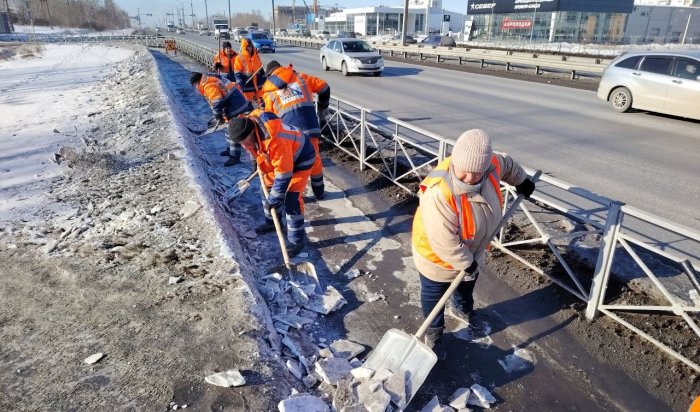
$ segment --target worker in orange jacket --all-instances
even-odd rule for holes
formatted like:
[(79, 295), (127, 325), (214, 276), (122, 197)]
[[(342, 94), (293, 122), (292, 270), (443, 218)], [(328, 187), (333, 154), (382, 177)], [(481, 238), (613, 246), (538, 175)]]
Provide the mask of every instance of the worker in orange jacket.
[[(442, 161), (420, 184), (419, 197), (419, 206), (414, 216), (412, 232), (412, 248), (414, 262), (420, 274), (421, 294), (421, 304), (424, 316), (428, 316), (455, 278), (463, 270), (468, 273), (455, 291), (448, 313), (473, 331), (477, 330), (472, 319), (474, 287), (483, 261), (475, 261), (478, 253), (492, 241), (488, 237), (500, 222), (503, 203), (500, 187), (501, 180), (516, 187), (518, 193), (528, 197), (534, 192), (535, 186), (522, 167), (506, 154), (492, 152), (490, 137), (482, 130), (474, 129), (463, 133), (455, 143), (451, 156)], [(426, 331), (425, 342), (443, 360), (446, 354), (441, 344), (445, 311), (441, 311)]]
[(235, 82), (234, 69), (234, 61), (237, 54), (233, 49), (231, 43), (225, 40), (222, 44), (222, 50), (214, 56), (213, 63), (214, 61), (214, 68), (217, 74), (232, 82)]
[(250, 101), (259, 104), (262, 97), (262, 87), (265, 81), (264, 71), (262, 69), (262, 63), (258, 53), (252, 41), (246, 38), (242, 38), (240, 52), (235, 58), (234, 67), (236, 83), (240, 86), (246, 98)]
[[(199, 72), (192, 72), (190, 76), (190, 83), (197, 89), (198, 93), (205, 97), (211, 108), (214, 117), (207, 126), (212, 127), (217, 123), (222, 124), (238, 116), (249, 112), (253, 110), (251, 103), (246, 99), (237, 84), (220, 77), (213, 73), (207, 74), (203, 74)], [(223, 166), (231, 166), (240, 162), (241, 152), (241, 145), (227, 137), (229, 146), (221, 155), (230, 157)]]
[(262, 199), (265, 216), (265, 223), (255, 229), (257, 234), (270, 233), (275, 230), (271, 214), (273, 209), (279, 215), (286, 214), (288, 250), (290, 256), (296, 256), (302, 249), (305, 241), (304, 222), (304, 204), (302, 195), (307, 184), (315, 158), (315, 151), (306, 133), (295, 127), (285, 123), (273, 113), (257, 109), (245, 116), (234, 119), (229, 123), (229, 136), (249, 151), (256, 161), (259, 169), (264, 174), (264, 183), (269, 189), (269, 197)]
[[(323, 199), (324, 191), (323, 168), (319, 150), (321, 131), (318, 117), (325, 118), (325, 112), (329, 105), (331, 89), (324, 80), (307, 74), (295, 71), (292, 66), (282, 67), (279, 62), (273, 60), (266, 66), (266, 75), (267, 79), (262, 88), (265, 110), (277, 114), (284, 122), (298, 127), (309, 134), (316, 153), (316, 160), (311, 172), (311, 186), (316, 199)], [(317, 109), (314, 109), (314, 94), (318, 96)]]

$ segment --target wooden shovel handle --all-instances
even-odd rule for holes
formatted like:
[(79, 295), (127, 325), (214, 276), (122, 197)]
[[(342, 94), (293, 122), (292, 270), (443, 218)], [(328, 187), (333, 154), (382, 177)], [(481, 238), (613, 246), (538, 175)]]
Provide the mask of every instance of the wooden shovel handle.
[[(283, 235), (280, 222), (274, 207), (271, 210), (272, 217), (281, 249), (285, 265), (289, 268), (290, 266), (290, 261), (286, 247), (286, 242)], [(261, 170), (258, 167), (257, 172), (260, 179), (262, 189), (266, 199), (269, 198), (269, 194), (265, 184), (264, 178)]]
[[(444, 307), (448, 299), (451, 297), (455, 290), (466, 275), (466, 270), (462, 270), (452, 282), (447, 290), (427, 317), (421, 325), (415, 335), (418, 339), (421, 339), (434, 319), (436, 318), (438, 314)], [(486, 245), (497, 235), (501, 228), (510, 218), (513, 215), (523, 199), (523, 195), (518, 195), (510, 207), (505, 213), (497, 226), (492, 232), (488, 238), (489, 240)], [(485, 246), (474, 255), (474, 261), (477, 261), (484, 252), (485, 250)], [(541, 171), (537, 170), (531, 179), (535, 183), (541, 174)]]

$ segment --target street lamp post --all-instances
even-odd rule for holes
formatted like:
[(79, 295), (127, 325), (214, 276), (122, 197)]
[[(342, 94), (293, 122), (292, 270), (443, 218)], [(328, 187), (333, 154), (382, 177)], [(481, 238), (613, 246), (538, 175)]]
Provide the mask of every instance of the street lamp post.
[(137, 18), (139, 25), (139, 29), (143, 28), (142, 27), (141, 20), (141, 15), (148, 16), (152, 16), (152, 13), (140, 13), (140, 9), (138, 7), (137, 9)]
[(208, 31), (210, 27), (209, 24), (208, 13), (207, 0), (204, 0), (205, 4), (205, 8), (206, 20), (207, 29)]
[(531, 27), (530, 39), (529, 42), (532, 43), (534, 31), (536, 17), (536, 13), (539, 6), (539, 2), (537, 1), (533, 9), (533, 17)]

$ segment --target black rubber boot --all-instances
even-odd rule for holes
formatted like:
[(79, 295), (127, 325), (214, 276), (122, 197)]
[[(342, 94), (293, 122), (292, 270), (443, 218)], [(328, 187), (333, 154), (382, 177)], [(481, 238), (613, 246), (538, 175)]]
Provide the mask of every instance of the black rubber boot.
[(428, 328), (424, 336), (424, 342), (436, 355), (439, 361), (445, 361), (447, 354), (442, 342), (443, 328), (439, 327), (437, 328)]
[(227, 157), (225, 156), (230, 156), (230, 149), (227, 147), (224, 151), (220, 152), (220, 156), (222, 156)]
[(302, 251), (304, 246), (304, 242), (294, 243), (289, 242), (288, 244), (287, 242), (287, 251), (290, 258), (296, 256)]
[(233, 166), (239, 163), (240, 163), (240, 157), (229, 157), (229, 158), (224, 164), (225, 167), (228, 167)]
[(265, 219), (265, 223), (259, 226), (255, 229), (256, 234), (261, 235), (273, 232), (275, 231), (275, 227), (273, 222), (274, 221)]
[(325, 192), (322, 190), (318, 190), (320, 191), (314, 191), (314, 196), (316, 200), (323, 200), (325, 197)]

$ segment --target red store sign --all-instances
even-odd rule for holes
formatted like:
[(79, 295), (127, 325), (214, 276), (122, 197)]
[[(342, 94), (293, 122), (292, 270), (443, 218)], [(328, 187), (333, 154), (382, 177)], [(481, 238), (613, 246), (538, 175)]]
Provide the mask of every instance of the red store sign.
[(501, 24), (501, 29), (528, 29), (532, 27), (532, 21), (530, 20), (503, 20)]

